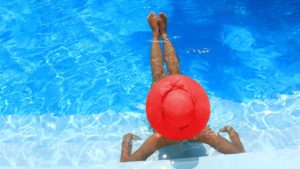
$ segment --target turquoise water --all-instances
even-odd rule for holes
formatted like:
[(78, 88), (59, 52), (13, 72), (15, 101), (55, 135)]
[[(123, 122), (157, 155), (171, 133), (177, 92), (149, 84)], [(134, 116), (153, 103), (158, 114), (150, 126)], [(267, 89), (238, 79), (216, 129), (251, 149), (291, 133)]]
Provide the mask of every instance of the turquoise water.
[[(96, 165), (104, 167), (108, 163), (119, 161), (121, 139), (123, 134), (133, 131), (144, 139), (151, 134), (146, 120), (144, 103), (151, 83), (149, 56), (151, 41), (151, 34), (146, 18), (150, 11), (164, 11), (169, 17), (169, 35), (179, 56), (182, 73), (195, 79), (204, 86), (209, 95), (212, 107), (210, 125), (215, 131), (228, 123), (238, 130), (247, 151), (253, 152), (286, 148), (300, 148), (300, 107), (299, 103), (300, 97), (299, 45), (300, 31), (300, 1), (262, 1), (258, 2), (244, 1), (201, 1), (191, 0), (182, 2), (164, 1), (125, 1), (119, 0), (103, 1), (30, 1), (22, 2), (1, 0), (0, 7), (0, 133), (0, 166), (79, 166)], [(218, 155), (214, 150), (204, 145), (207, 155)], [(156, 153), (148, 160), (156, 160), (160, 156)], [(143, 142), (134, 142), (135, 148)]]

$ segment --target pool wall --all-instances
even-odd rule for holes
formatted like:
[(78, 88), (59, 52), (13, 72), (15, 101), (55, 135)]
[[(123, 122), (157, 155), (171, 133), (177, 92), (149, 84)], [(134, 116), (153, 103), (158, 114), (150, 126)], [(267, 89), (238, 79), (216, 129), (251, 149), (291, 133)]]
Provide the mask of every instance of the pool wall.
[(107, 168), (135, 168), (172, 169), (190, 169), (194, 168), (211, 169), (258, 169), (262, 168), (269, 169), (294, 169), (299, 168), (300, 155), (300, 149), (282, 149), (284, 150), (270, 151), (255, 153), (248, 153), (229, 155), (222, 155), (206, 157), (194, 158), (190, 158), (174, 160), (163, 160), (148, 162), (149, 161), (141, 162), (132, 162), (119, 164)]

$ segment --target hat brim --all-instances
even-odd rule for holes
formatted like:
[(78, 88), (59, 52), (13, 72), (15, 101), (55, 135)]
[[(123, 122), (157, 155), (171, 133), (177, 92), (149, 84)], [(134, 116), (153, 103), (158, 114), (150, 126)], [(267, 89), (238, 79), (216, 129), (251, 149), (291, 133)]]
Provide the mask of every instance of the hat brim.
[[(183, 140), (191, 138), (195, 136), (201, 132), (206, 126), (209, 119), (210, 113), (210, 105), (208, 97), (204, 89), (194, 80), (186, 76), (180, 75), (172, 75), (162, 79), (152, 86), (147, 97), (146, 106), (147, 117), (150, 123), (154, 130), (163, 136), (169, 139), (174, 140)], [(180, 129), (175, 127), (166, 120), (164, 118), (162, 112), (162, 104), (161, 89), (164, 84), (169, 83), (174, 84), (179, 81), (181, 81), (180, 83), (185, 85), (187, 87), (186, 89), (191, 95), (194, 101), (194, 117), (187, 127)]]

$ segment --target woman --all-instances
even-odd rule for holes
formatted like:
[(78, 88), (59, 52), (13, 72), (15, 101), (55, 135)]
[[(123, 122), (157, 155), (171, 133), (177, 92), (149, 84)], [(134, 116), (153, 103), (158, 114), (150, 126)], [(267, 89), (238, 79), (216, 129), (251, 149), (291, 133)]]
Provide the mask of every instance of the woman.
[[(122, 143), (121, 157), (120, 162), (132, 161), (145, 160), (152, 154), (163, 147), (177, 143), (181, 140), (181, 137), (190, 142), (194, 142), (205, 143), (211, 146), (218, 151), (225, 154), (238, 153), (244, 152), (244, 148), (240, 140), (238, 133), (230, 126), (226, 126), (219, 130), (221, 132), (227, 132), (229, 136), (230, 141), (215, 133), (209, 128), (205, 127), (209, 116), (209, 109), (207, 115), (206, 113), (204, 122), (205, 126), (195, 129), (191, 129), (193, 134), (186, 136), (181, 136), (176, 133), (172, 135), (168, 135), (165, 131), (159, 129), (164, 126), (158, 126), (155, 124), (156, 119), (152, 120), (148, 118), (155, 131), (133, 154), (132, 151), (132, 140), (136, 140), (140, 137), (130, 133), (124, 135)], [(167, 80), (169, 75), (171, 80), (184, 78), (186, 77), (181, 77), (179, 67), (179, 62), (174, 49), (169, 39), (166, 31), (167, 23), (167, 17), (164, 13), (160, 13), (158, 18), (152, 11), (148, 17), (148, 22), (152, 30), (152, 35), (151, 60), (151, 64), (153, 80), (151, 91), (157, 89), (154, 89), (162, 86), (157, 84), (166, 81), (171, 81)], [(163, 41), (164, 51), (164, 60), (163, 58), (162, 51), (160, 45), (159, 38)], [(178, 108), (177, 104), (173, 104), (169, 109), (175, 112)], [(168, 77), (163, 67), (163, 59), (166, 63), (168, 71)], [(151, 102), (147, 100), (147, 107), (153, 107)], [(177, 120), (180, 123), (185, 123), (180, 116), (181, 119)], [(185, 128), (187, 124), (183, 124), (181, 128)], [(192, 109), (187, 112), (189, 113), (192, 111), (193, 114), (194, 109)], [(188, 77), (186, 81), (192, 81)], [(184, 109), (178, 111), (181, 112), (186, 110)], [(167, 89), (168, 92), (173, 89)], [(155, 102), (155, 98), (151, 100)], [(175, 87), (176, 91), (179, 88)], [(147, 110), (147, 115), (150, 115)], [(196, 135), (193, 133), (198, 132)], [(159, 102), (154, 104), (160, 104)], [(160, 118), (159, 116), (154, 118)]]

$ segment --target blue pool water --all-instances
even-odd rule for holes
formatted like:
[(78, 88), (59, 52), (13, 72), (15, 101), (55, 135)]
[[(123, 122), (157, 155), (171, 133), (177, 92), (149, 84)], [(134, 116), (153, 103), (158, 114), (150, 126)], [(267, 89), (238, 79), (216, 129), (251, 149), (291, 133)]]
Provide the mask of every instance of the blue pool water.
[[(145, 101), (151, 82), (149, 55), (151, 40), (151, 34), (146, 18), (150, 11), (164, 11), (169, 17), (169, 35), (179, 56), (182, 73), (196, 79), (208, 92), (212, 107), (211, 111), (210, 126), (215, 130), (229, 123), (239, 132), (247, 151), (251, 152), (300, 147), (300, 65), (300, 0), (285, 1), (281, 0), (271, 1), (263, 0), (258, 2), (242, 0), (200, 1), (196, 0), (178, 1), (167, 0), (161, 1), (146, 0), (138, 1), (112, 0), (34, 1), (0, 0), (0, 166), (82, 166), (91, 165), (104, 166), (108, 163), (113, 163), (119, 160), (121, 138), (124, 133), (133, 132), (145, 138), (151, 134), (145, 115)], [(218, 155), (214, 150), (204, 145), (207, 155)], [(148, 159), (155, 160), (160, 156), (156, 153)], [(134, 142), (135, 148), (143, 142)]]

